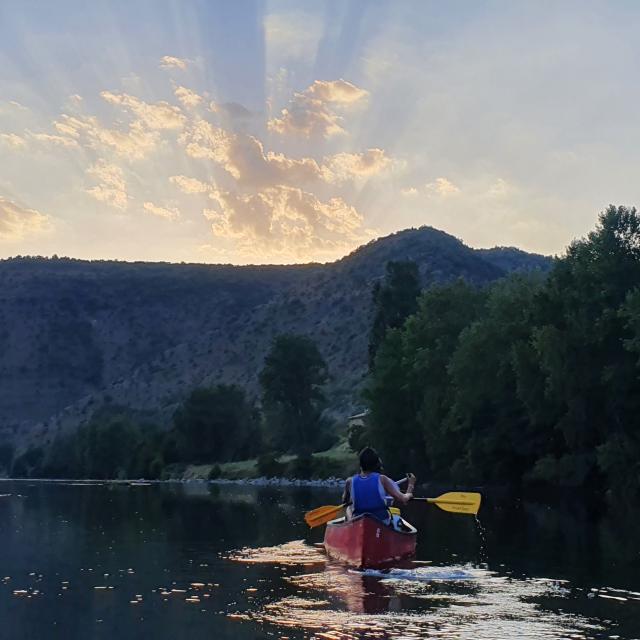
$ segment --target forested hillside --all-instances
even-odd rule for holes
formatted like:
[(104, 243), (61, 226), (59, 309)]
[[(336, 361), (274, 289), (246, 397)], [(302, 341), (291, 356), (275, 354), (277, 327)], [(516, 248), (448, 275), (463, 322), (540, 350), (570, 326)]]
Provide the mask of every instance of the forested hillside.
[(239, 383), (251, 395), (257, 393), (257, 375), (273, 336), (288, 332), (311, 336), (327, 363), (330, 378), (327, 389), (329, 408), (335, 415), (345, 415), (356, 405), (367, 367), (367, 348), (372, 312), (371, 284), (382, 277), (388, 260), (412, 260), (417, 263), (423, 285), (461, 278), (476, 285), (494, 281), (510, 271), (548, 265), (550, 260), (514, 250), (475, 251), (443, 232), (426, 228), (401, 232), (366, 245), (338, 262), (322, 265), (247, 267), (214, 265), (124, 263), (24, 257), (0, 261), (0, 429), (4, 438), (20, 447), (50, 444), (58, 433), (69, 431), (88, 421), (95, 411), (108, 404), (123, 406), (160, 424), (168, 424), (177, 406), (195, 387), (224, 383)]
[(423, 477), (469, 484), (545, 485), (613, 490), (635, 496), (640, 490), (640, 217), (635, 209), (612, 206), (601, 215), (596, 229), (583, 239), (573, 243), (546, 276), (517, 273), (481, 289), (462, 281), (432, 286), (422, 293), (416, 311), (402, 326), (388, 331), (377, 352), (366, 394), (372, 410), (370, 428), (359, 437), (384, 449), (389, 468), (401, 471), (407, 468), (419, 469)]

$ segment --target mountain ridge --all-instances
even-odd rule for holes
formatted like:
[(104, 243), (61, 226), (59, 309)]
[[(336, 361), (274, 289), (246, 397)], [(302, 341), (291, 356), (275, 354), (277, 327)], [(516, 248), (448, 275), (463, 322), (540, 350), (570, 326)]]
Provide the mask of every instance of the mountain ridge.
[(0, 387), (0, 432), (20, 446), (30, 443), (50, 444), (56, 434), (78, 427), (100, 406), (115, 402), (146, 414), (153, 420), (166, 425), (179, 401), (195, 386), (225, 382), (242, 384), (252, 396), (258, 394), (257, 375), (269, 344), (279, 332), (307, 333), (317, 342), (333, 376), (328, 387), (332, 414), (344, 417), (353, 407), (366, 372), (368, 333), (372, 315), (371, 288), (376, 279), (381, 279), (388, 260), (413, 259), (418, 263), (423, 286), (462, 277), (481, 286), (517, 269), (544, 268), (551, 260), (514, 249), (474, 250), (450, 235), (429, 227), (401, 231), (368, 243), (333, 263), (297, 265), (216, 265), (74, 260), (63, 258), (16, 258), (0, 261)]

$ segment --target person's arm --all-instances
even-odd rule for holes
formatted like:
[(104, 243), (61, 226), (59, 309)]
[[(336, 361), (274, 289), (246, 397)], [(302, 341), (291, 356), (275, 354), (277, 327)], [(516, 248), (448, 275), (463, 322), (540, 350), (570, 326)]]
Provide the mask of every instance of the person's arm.
[(385, 492), (399, 502), (405, 504), (410, 501), (413, 496), (413, 490), (415, 486), (415, 476), (412, 474), (408, 474), (408, 484), (406, 493), (400, 492), (395, 482), (386, 476), (382, 475), (380, 477), (381, 482)]
[(351, 503), (351, 478), (348, 478), (345, 483), (345, 485), (342, 498), (342, 504), (347, 504), (347, 505)]

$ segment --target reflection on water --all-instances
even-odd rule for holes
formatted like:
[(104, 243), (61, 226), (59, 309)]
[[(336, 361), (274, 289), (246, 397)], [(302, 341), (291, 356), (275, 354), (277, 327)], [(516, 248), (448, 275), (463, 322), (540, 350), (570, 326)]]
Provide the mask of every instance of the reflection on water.
[(310, 546), (302, 540), (296, 540), (280, 545), (254, 548), (248, 547), (235, 551), (228, 555), (228, 559), (249, 564), (275, 564), (285, 566), (293, 566), (323, 564), (326, 562), (326, 557), (319, 547)]
[(406, 516), (420, 529), (416, 563), (388, 571), (356, 571), (327, 560), (319, 544), (322, 530), (309, 531), (301, 518), (307, 509), (336, 500), (335, 492), (294, 488), (218, 487), (199, 482), (186, 485), (148, 485), (10, 482), (0, 484), (0, 640), (52, 639), (69, 640), (199, 639), (318, 638), (355, 640), (425, 638), (502, 640), (508, 638), (640, 639), (640, 563), (636, 533), (640, 520), (630, 512), (607, 515), (574, 503), (563, 509), (537, 503), (493, 509), (489, 503), (481, 512), (482, 530), (473, 518), (457, 516), (410, 504)]
[[(603, 629), (602, 625), (585, 617), (543, 607), (542, 603), (554, 601), (558, 604), (572, 593), (558, 581), (539, 579), (517, 579), (491, 571), (470, 566), (429, 567), (419, 566), (413, 569), (393, 569), (389, 571), (355, 571), (329, 561), (326, 566), (315, 572), (283, 577), (285, 581), (298, 588), (298, 594), (267, 603), (261, 608), (238, 617), (260, 623), (293, 630), (299, 630), (318, 638), (353, 640), (400, 638), (406, 640), (425, 637), (482, 639), (595, 638)], [(255, 555), (245, 552), (246, 562), (271, 562), (280, 557), (286, 565), (306, 565), (308, 556), (316, 554), (315, 548), (304, 550), (298, 542), (260, 550)]]

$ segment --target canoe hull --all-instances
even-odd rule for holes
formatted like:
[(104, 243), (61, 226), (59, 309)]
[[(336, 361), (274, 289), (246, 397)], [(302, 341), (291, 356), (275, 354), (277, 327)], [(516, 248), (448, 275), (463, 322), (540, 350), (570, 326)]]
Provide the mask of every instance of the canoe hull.
[(359, 568), (382, 568), (389, 567), (415, 555), (417, 533), (415, 529), (411, 527), (411, 531), (403, 532), (392, 529), (371, 516), (363, 515), (350, 520), (340, 519), (328, 522), (325, 532), (324, 544), (327, 554), (332, 558)]

